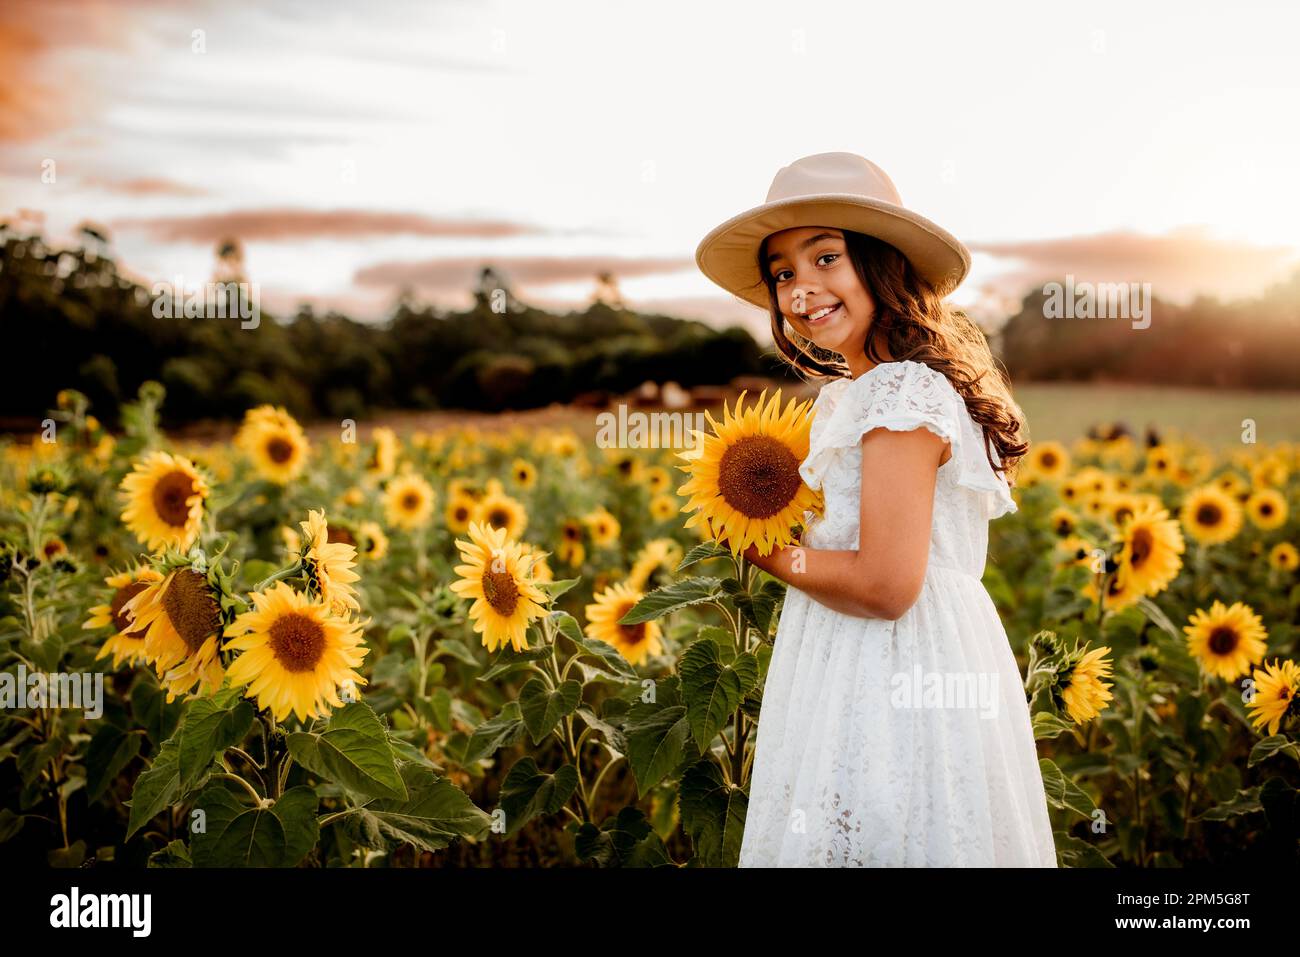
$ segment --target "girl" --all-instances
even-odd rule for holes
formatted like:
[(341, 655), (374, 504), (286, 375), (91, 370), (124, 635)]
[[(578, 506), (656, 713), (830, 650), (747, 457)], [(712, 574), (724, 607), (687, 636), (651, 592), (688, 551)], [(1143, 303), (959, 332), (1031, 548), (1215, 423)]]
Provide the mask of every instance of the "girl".
[(1022, 678), (995, 607), (982, 583), (990, 520), (1017, 510), (1004, 474), (1029, 448), (1021, 439), (1021, 415), (979, 329), (940, 300), (964, 278), (970, 262), (965, 246), (937, 225), (905, 208), (885, 171), (854, 153), (823, 153), (799, 160), (778, 172), (765, 203), (714, 228), (696, 251), (701, 271), (728, 290), (770, 311), (777, 349), (797, 370), (826, 380), (815, 402), (809, 453), (799, 470), (806, 483), (824, 493), (824, 515), (811, 521), (799, 544), (761, 557), (752, 545), (745, 557), (789, 585), (764, 688), (739, 866), (1056, 866), (1054, 843)]

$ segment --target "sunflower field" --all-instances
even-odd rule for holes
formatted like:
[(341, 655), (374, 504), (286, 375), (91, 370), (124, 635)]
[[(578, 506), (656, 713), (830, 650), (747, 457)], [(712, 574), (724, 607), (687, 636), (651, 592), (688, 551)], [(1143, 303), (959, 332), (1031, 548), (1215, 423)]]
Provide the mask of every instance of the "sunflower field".
[[(78, 392), (62, 391), (40, 435), (0, 446), (0, 659), (13, 680), (0, 687), (0, 854), (59, 867), (736, 866), (763, 688), (785, 586), (744, 559), (743, 546), (768, 550), (797, 540), (788, 518), (821, 504), (788, 475), (806, 453), (808, 403), (725, 417), (696, 458), (669, 448), (604, 449), (571, 429), (360, 430), (347, 421), (335, 436), (310, 436), (283, 408), (250, 408), (231, 443), (177, 443), (158, 429), (163, 387), (147, 382), (110, 435)], [(1034, 443), (1017, 476), (1018, 512), (993, 524), (985, 583), (1002, 616), (1026, 681), (1061, 866), (1128, 867), (1295, 860), (1300, 753), (1296, 730), (1300, 445), (1211, 450), (1189, 438), (1134, 437), (1103, 427), (1082, 441)], [(55, 694), (61, 676), (103, 675), (102, 699), (72, 706)]]

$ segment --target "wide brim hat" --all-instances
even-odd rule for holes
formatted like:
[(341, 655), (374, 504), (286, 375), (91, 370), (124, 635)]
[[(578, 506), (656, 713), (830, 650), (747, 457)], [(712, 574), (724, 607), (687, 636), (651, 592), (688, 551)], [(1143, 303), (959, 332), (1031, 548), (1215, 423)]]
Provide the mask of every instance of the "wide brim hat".
[(859, 232), (881, 239), (897, 248), (941, 297), (955, 290), (970, 270), (970, 253), (960, 241), (931, 220), (903, 206), (898, 190), (885, 172), (869, 160), (848, 152), (827, 152), (800, 158), (777, 172), (764, 203), (731, 218), (708, 232), (695, 251), (698, 267), (711, 280), (728, 291), (764, 309), (770, 309), (769, 294), (758, 265), (758, 250), (763, 240), (773, 233), (795, 227), (826, 226)]

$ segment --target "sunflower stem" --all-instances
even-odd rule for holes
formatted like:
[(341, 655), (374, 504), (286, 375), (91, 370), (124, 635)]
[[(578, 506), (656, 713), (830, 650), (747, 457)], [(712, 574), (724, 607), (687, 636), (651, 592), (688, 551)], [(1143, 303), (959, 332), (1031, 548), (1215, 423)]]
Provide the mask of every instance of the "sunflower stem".
[(293, 576), (302, 571), (302, 565), (301, 561), (295, 561), (294, 563), (279, 570), (256, 585), (252, 590), (254, 592), (261, 592), (276, 582)]
[(242, 786), (252, 798), (255, 804), (260, 804), (262, 800), (262, 796), (256, 791), (248, 781), (241, 776), (232, 772), (220, 772), (212, 775), (218, 779), (229, 780), (236, 782)]

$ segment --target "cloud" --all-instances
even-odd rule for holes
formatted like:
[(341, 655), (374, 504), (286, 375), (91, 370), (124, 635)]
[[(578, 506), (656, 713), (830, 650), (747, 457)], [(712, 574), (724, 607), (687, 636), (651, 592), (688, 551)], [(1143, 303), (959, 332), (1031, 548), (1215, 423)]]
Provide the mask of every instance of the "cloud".
[(140, 177), (128, 179), (108, 179), (96, 177), (88, 177), (81, 180), (81, 185), (87, 188), (125, 195), (136, 196), (162, 195), (179, 196), (198, 196), (207, 195), (207, 190), (161, 177)]
[(535, 226), (505, 221), (442, 219), (421, 214), (378, 210), (255, 209), (170, 217), (119, 219), (112, 224), (115, 229), (146, 231), (157, 241), (209, 243), (234, 235), (244, 241), (290, 241), (320, 239), (352, 239), (371, 236), (406, 235), (446, 238), (500, 238), (543, 232)]

